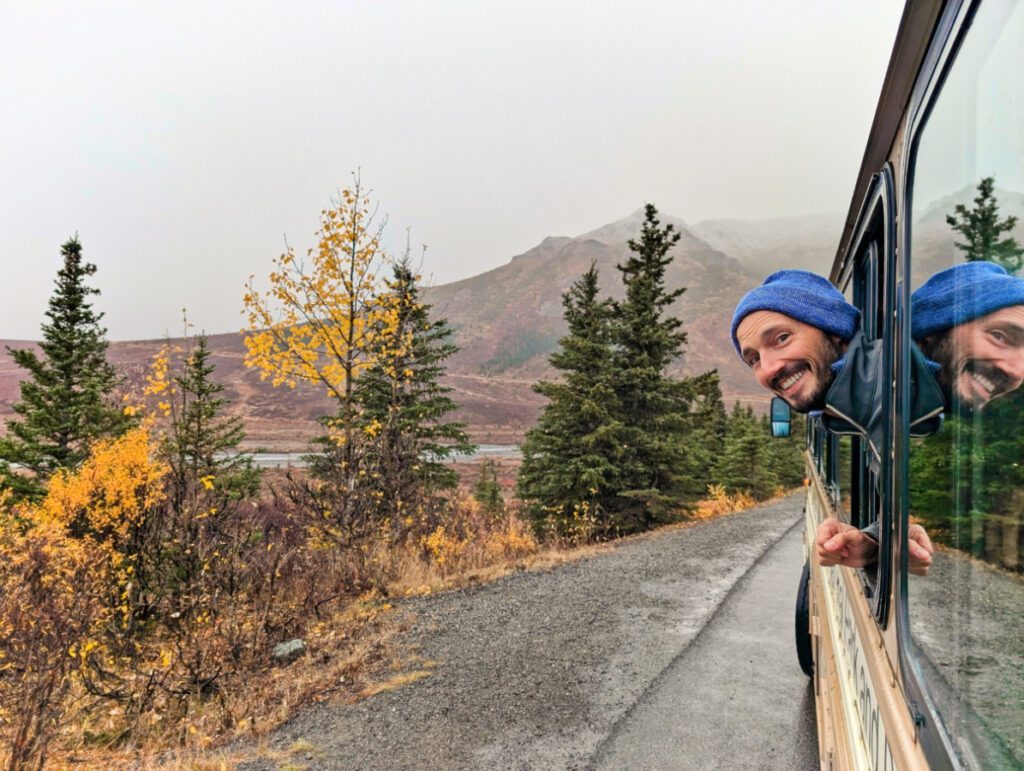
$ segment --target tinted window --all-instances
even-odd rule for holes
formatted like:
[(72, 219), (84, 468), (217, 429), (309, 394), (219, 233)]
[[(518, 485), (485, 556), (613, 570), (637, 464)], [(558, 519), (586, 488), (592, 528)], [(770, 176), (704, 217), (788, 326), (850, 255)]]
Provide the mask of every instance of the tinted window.
[(933, 362), (946, 399), (945, 424), (936, 435), (912, 441), (910, 460), (910, 520), (916, 533), (924, 531), (936, 547), (929, 575), (909, 577), (909, 616), (917, 673), (934, 703), (937, 715), (961, 762), (976, 768), (1024, 767), (1024, 519), (1024, 391), (1017, 389), (1024, 379), (1024, 306), (1010, 302), (1021, 284), (1024, 235), (1018, 216), (1024, 215), (1024, 4), (986, 1), (978, 11), (921, 134), (913, 170), (912, 257), (912, 327), (919, 346)]

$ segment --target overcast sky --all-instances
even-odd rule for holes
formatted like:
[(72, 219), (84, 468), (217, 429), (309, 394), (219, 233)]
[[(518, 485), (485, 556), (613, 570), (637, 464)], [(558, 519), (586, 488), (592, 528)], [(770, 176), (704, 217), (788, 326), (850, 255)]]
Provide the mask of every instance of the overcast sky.
[(357, 167), (389, 219), (389, 243), (427, 243), (424, 271), (433, 283), (446, 283), (502, 264), (550, 235), (576, 235), (632, 213), (646, 201), (691, 223), (708, 218), (758, 218), (847, 209), (901, 11), (897, 0), (603, 2), (426, 0), (358, 2), (66, 2), (3, 0), (0, 10), (0, 244), (5, 271), (0, 279), (0, 338), (36, 338), (59, 261), (59, 245), (77, 231), (96, 275), (111, 340), (177, 335), (183, 305), (195, 326), (214, 332), (239, 330), (242, 287), (250, 273), (264, 279), (286, 236), (301, 253), (312, 243), (319, 212)]

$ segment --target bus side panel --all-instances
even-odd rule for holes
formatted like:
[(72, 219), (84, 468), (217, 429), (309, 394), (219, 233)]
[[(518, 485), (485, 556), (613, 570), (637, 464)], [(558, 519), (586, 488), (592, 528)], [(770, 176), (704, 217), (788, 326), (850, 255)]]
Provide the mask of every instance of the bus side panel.
[(922, 749), (916, 741), (911, 718), (870, 609), (856, 571), (849, 568), (820, 568), (814, 556), (814, 534), (819, 523), (833, 512), (816, 474), (812, 472), (806, 507), (805, 544), (810, 564), (811, 628), (815, 638), (815, 687), (821, 767), (827, 769), (927, 769)]

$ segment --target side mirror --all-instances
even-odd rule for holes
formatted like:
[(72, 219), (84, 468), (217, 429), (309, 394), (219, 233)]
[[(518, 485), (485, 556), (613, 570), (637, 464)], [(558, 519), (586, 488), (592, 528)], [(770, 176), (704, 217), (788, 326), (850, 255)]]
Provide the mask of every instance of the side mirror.
[(772, 434), (773, 438), (785, 438), (790, 436), (791, 426), (791, 409), (789, 404), (781, 398), (776, 396), (771, 399), (770, 416)]

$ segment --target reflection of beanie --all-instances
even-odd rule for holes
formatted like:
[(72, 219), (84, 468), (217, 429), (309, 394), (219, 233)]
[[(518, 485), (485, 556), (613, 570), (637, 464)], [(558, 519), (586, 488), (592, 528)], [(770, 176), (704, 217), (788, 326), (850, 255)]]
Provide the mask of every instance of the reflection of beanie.
[(911, 302), (912, 324), (912, 338), (919, 342), (930, 335), (973, 320), (1008, 306), (1024, 304), (1024, 278), (1011, 276), (1000, 266), (991, 262), (975, 261), (956, 265), (935, 274), (912, 294)]
[(748, 292), (737, 306), (731, 323), (731, 336), (735, 349), (740, 352), (736, 331), (743, 318), (756, 311), (774, 311), (820, 329), (845, 341), (851, 340), (856, 330), (860, 314), (856, 308), (845, 300), (841, 292), (824, 277), (802, 270), (781, 270), (768, 276), (760, 286)]

